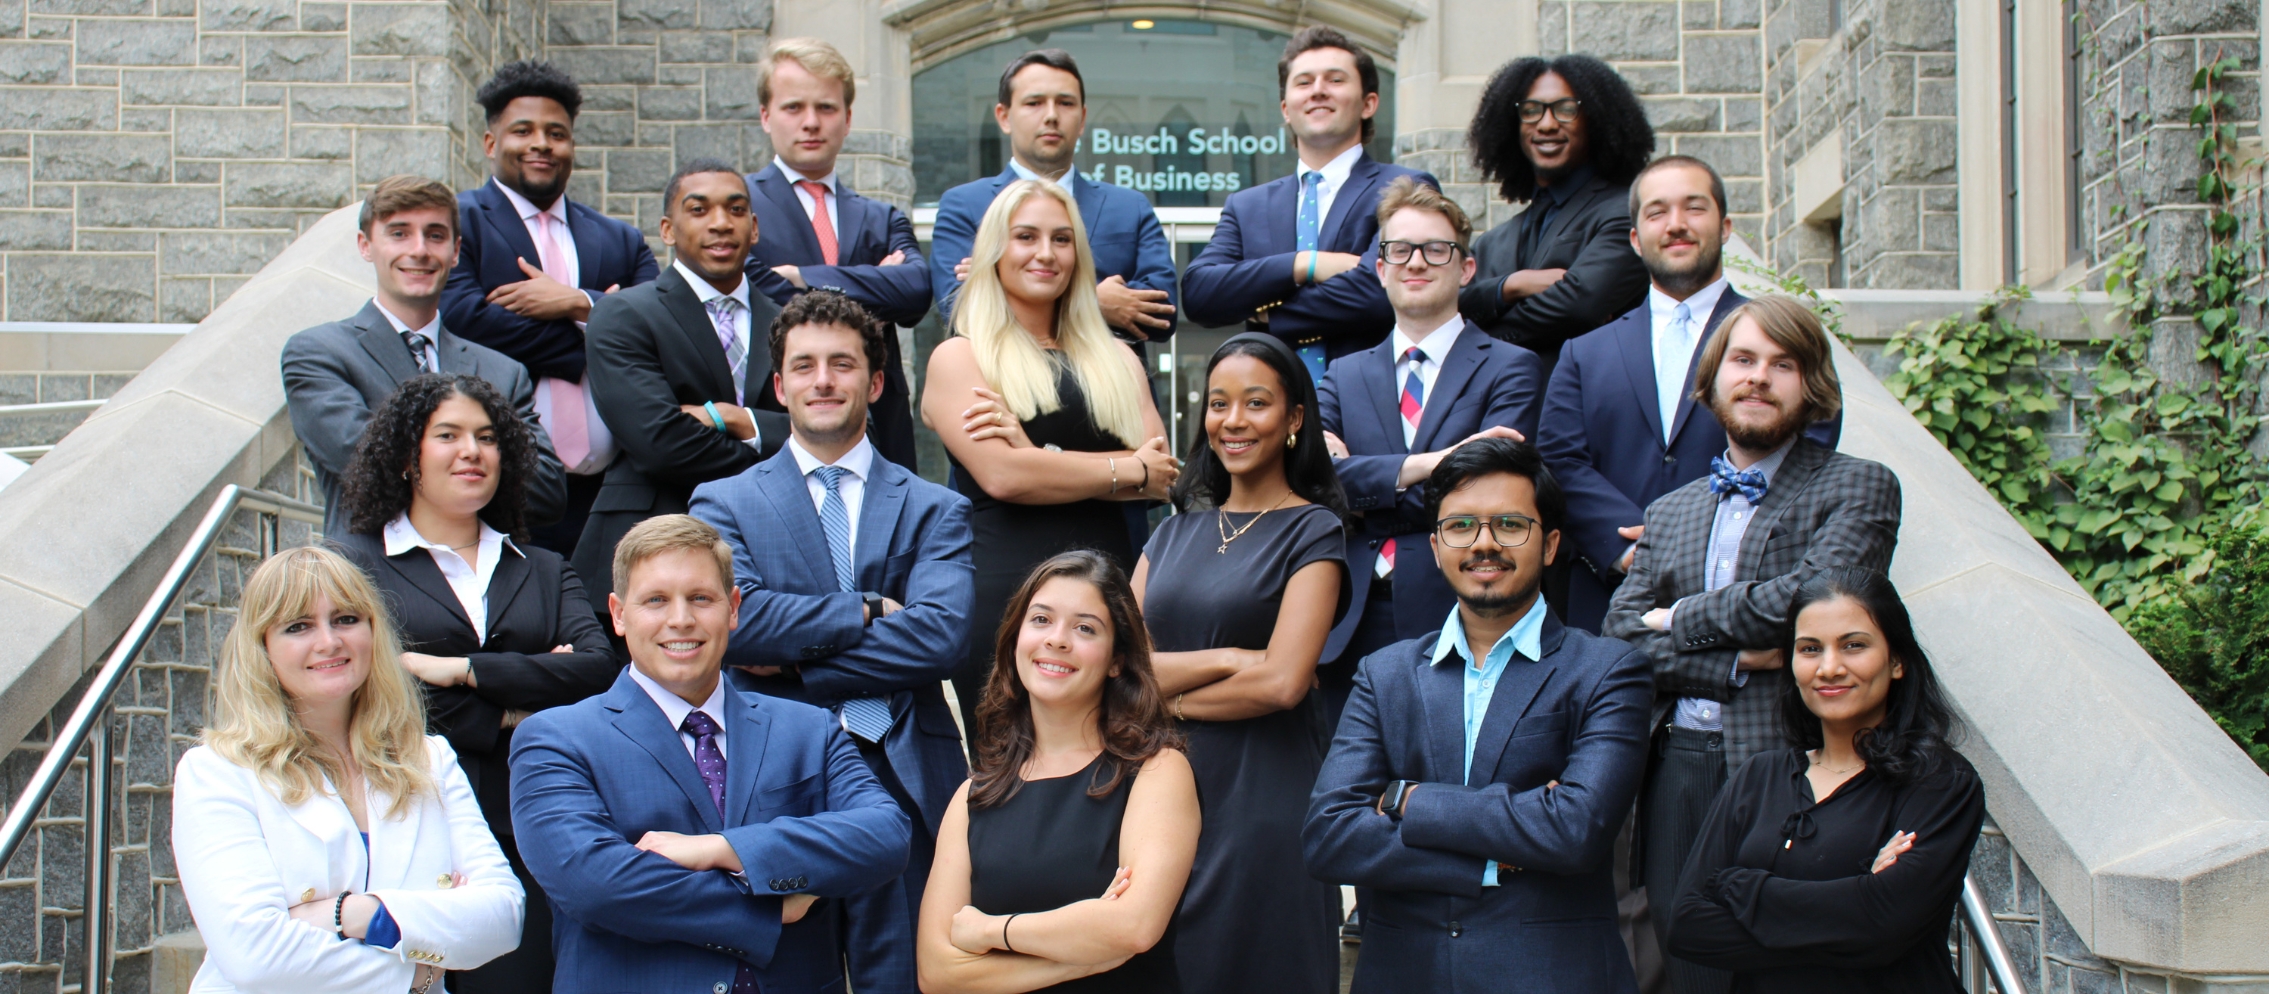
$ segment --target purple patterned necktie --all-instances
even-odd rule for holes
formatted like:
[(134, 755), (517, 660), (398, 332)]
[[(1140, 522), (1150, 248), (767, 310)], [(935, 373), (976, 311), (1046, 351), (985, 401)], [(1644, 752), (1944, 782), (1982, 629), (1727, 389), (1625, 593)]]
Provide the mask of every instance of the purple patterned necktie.
[[(695, 738), (694, 753), (695, 763), (721, 818), (725, 811), (726, 763), (715, 737), (722, 729), (706, 712), (694, 710), (682, 721), (681, 730)], [(753, 968), (745, 962), (739, 962), (731, 990), (732, 994), (757, 994), (758, 987)]]

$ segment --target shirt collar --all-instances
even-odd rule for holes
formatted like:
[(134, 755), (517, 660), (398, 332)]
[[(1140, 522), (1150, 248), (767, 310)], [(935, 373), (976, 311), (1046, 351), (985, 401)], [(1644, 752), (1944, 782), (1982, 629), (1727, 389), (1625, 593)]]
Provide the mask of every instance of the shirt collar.
[[(860, 441), (831, 465), (844, 470), (864, 484), (869, 478), (875, 451), (869, 439), (862, 435)], [(802, 445), (799, 439), (791, 434), (787, 446), (796, 462), (800, 473), (807, 477), (816, 470), (830, 464), (823, 462)]]
[(1588, 185), (1593, 177), (1592, 167), (1587, 164), (1578, 166), (1550, 186), (1539, 186), (1537, 189), (1540, 196), (1549, 197), (1555, 206), (1566, 203), (1567, 199)]
[(714, 299), (728, 296), (740, 303), (745, 311), (749, 308), (748, 282), (745, 276), (731, 293), (727, 294), (719, 291), (705, 278), (685, 265), (681, 260), (673, 260), (672, 266), (691, 287), (697, 295), (698, 301), (705, 307)]
[(1325, 185), (1335, 190), (1345, 183), (1357, 159), (1364, 154), (1364, 147), (1359, 141), (1319, 168), (1312, 169), (1303, 164), (1297, 170), (1298, 181), (1304, 184), (1306, 174), (1312, 172), (1321, 173)]
[[(673, 730), (681, 730), (687, 716), (697, 708), (646, 675), (634, 663), (625, 668), (630, 676), (647, 694), (661, 710)], [(720, 673), (716, 684), (708, 698), (698, 709), (708, 715), (721, 730), (730, 730), (724, 719), (724, 686), (726, 681)]]
[[(448, 550), (448, 546), (428, 540), (418, 532), (405, 511), (386, 524), (382, 530), (385, 553), (390, 558), (418, 548), (437, 551)], [(510, 537), (498, 531), (484, 521), (479, 524), (480, 544), (484, 552), (491, 548), (509, 549), (516, 555), (525, 556), (513, 543)]]
[(492, 177), (492, 182), (508, 199), (513, 205), (519, 217), (525, 221), (540, 213), (549, 214), (557, 221), (563, 225), (567, 224), (566, 206), (568, 198), (563, 194), (548, 208), (539, 210), (530, 200), (498, 179)]
[(1074, 191), (1077, 174), (1076, 164), (1070, 167), (1060, 179), (1051, 180), (1030, 169), (1012, 155), (1010, 161), (1010, 168), (1019, 178), (1052, 182), (1068, 191)]
[(783, 159), (776, 155), (775, 164), (778, 169), (791, 185), (807, 181), (817, 182), (823, 185), (831, 195), (841, 196), (838, 184), (838, 171), (831, 169), (826, 175), (815, 180), (790, 166)]
[[(1751, 465), (1748, 469), (1758, 471), (1769, 484), (1797, 440), (1803, 434), (1799, 432), (1767, 456)], [(1732, 463), (1730, 449), (1724, 454), (1728, 465)]]
[(412, 330), (405, 322), (395, 315), (374, 297), (371, 302), (385, 317), (397, 334), (406, 334), (415, 331), (426, 336), (428, 340), (438, 345), (438, 334), (441, 322), (440, 313), (437, 308), (434, 316), (425, 326)]
[(1462, 314), (1453, 312), (1445, 323), (1431, 331), (1424, 339), (1422, 344), (1410, 338), (1398, 323), (1391, 336), (1394, 352), (1394, 360), (1399, 363), (1407, 356), (1409, 349), (1415, 346), (1422, 347), (1429, 361), (1437, 364), (1441, 363), (1454, 346), (1466, 320)]
[[(1541, 660), (1541, 626), (1548, 610), (1540, 590), (1528, 612), (1498, 640), (1497, 646), (1507, 646), (1532, 661)], [(1472, 661), (1475, 657), (1467, 643), (1460, 608), (1453, 607), (1436, 642), (1430, 663), (1438, 665), (1454, 651), (1463, 660)]]
[(1723, 276), (1682, 301), (1674, 299), (1665, 294), (1657, 287), (1650, 285), (1648, 296), (1651, 313), (1658, 322), (1667, 319), (1681, 302), (1687, 305), (1692, 319), (1705, 322), (1714, 311), (1720, 298), (1729, 285), (1728, 279)]

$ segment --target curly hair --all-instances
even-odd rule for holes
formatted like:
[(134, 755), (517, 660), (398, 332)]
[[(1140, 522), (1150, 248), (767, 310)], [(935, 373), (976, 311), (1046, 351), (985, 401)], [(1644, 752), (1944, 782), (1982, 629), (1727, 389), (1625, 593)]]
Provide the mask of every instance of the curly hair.
[(526, 541), (526, 489), (535, 472), (537, 444), (532, 430), (490, 382), (468, 374), (426, 374), (409, 378), (370, 416), (344, 474), (341, 499), (352, 533), (375, 534), (410, 507), (420, 474), (419, 453), (430, 419), (443, 401), (458, 395), (478, 403), (490, 419), (498, 444), (499, 475), (496, 493), (479, 514), (484, 522), (519, 541)]
[(768, 336), (768, 346), (773, 368), (776, 372), (785, 368), (785, 354), (788, 334), (792, 329), (806, 325), (836, 326), (860, 332), (869, 374), (884, 371), (887, 361), (887, 342), (884, 336), (890, 333), (857, 302), (844, 294), (827, 290), (813, 290), (795, 296), (771, 323)]
[(1617, 185), (1628, 185), (1646, 165), (1655, 147), (1655, 136), (1640, 101), (1620, 74), (1602, 61), (1589, 55), (1567, 54), (1548, 60), (1538, 57), (1521, 57), (1500, 68), (1489, 80), (1467, 131), (1474, 162), (1484, 177), (1498, 183), (1500, 193), (1510, 202), (1527, 202), (1537, 189), (1534, 168), (1521, 147), (1518, 104), (1526, 98), (1538, 78), (1548, 71), (1562, 77), (1580, 102), (1588, 141), (1587, 161), (1597, 175)]
[(484, 109), (487, 121), (493, 123), (514, 99), (531, 96), (550, 99), (560, 104), (572, 121), (578, 114), (581, 102), (580, 88), (572, 77), (547, 61), (522, 60), (509, 63), (499, 68), (494, 76), (477, 90), (475, 99)]

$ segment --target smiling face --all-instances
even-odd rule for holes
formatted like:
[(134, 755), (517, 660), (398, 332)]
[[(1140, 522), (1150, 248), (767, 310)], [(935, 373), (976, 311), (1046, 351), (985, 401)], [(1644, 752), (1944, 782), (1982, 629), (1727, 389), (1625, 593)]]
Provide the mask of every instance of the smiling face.
[[(1499, 616), (1510, 611), (1525, 612), (1542, 585), (1543, 568), (1554, 560), (1560, 532), (1543, 533), (1541, 524), (1531, 524), (1527, 540), (1517, 547), (1505, 548), (1494, 528), (1482, 528), (1470, 548), (1458, 549), (1445, 544), (1438, 534), (1430, 539), (1435, 562), (1464, 606), (1484, 616)], [(1498, 472), (1475, 477), (1443, 497), (1438, 518), (1473, 516), (1486, 519), (1496, 515), (1517, 514), (1536, 522), (1539, 518), (1534, 481), (1513, 473)]]
[(1210, 447), (1233, 478), (1281, 471), (1290, 438), (1304, 425), (1304, 411), (1291, 399), (1282, 379), (1272, 367), (1253, 355), (1233, 354), (1216, 363), (1208, 376), (1205, 429)]
[(1062, 297), (1077, 266), (1077, 241), (1071, 220), (1061, 201), (1042, 191), (1024, 198), (1009, 217), (1007, 239), (996, 272), (1007, 296), (1026, 302), (1053, 302)]
[(370, 674), (373, 659), (374, 631), (372, 619), (360, 613), (336, 607), (329, 595), (318, 591), (305, 612), (272, 626), (265, 635), (264, 645), (282, 691), (302, 711), (347, 700), (360, 689)]
[(615, 633), (623, 637), (633, 664), (643, 674), (690, 703), (701, 705), (715, 688), (730, 632), (737, 627), (740, 593), (721, 571), (716, 556), (705, 549), (677, 548), (657, 552), (631, 565), (624, 589), (608, 595)]
[(1026, 608), (1018, 636), (1015, 660), (1018, 676), (1035, 706), (1044, 705), (1076, 712), (1099, 707), (1106, 679), (1119, 674), (1114, 659), (1114, 634), (1108, 608), (1099, 589), (1082, 579), (1058, 576), (1041, 585)]
[(420, 502), (450, 517), (460, 517), (477, 513), (493, 499), (500, 479), (500, 453), (496, 430), (484, 408), (475, 400), (453, 393), (436, 407), (428, 422), (418, 450), (413, 493), (413, 507)]
[[(1582, 164), (1588, 158), (1588, 139), (1585, 116), (1580, 109), (1574, 121), (1562, 122), (1548, 110), (1537, 121), (1520, 123), (1520, 140), (1523, 153), (1530, 161), (1540, 182), (1547, 184)], [(1564, 78), (1554, 72), (1545, 71), (1531, 86), (1526, 99), (1549, 105), (1561, 100), (1575, 98), (1576, 94)]]
[(524, 96), (511, 100), (490, 124), (483, 137), (484, 154), (490, 159), (494, 176), (540, 208), (548, 208), (563, 193), (573, 170), (574, 144), (571, 118), (559, 102), (548, 97)]
[(372, 221), (371, 230), (358, 232), (357, 244), (363, 258), (373, 263), (380, 293), (385, 298), (429, 306), (438, 301), (459, 253), (453, 212), (437, 207), (423, 207), (400, 211)]
[(1638, 182), (1639, 210), (1633, 221), (1632, 242), (1656, 285), (1673, 294), (1689, 294), (1714, 282), (1720, 276), (1722, 247), (1731, 230), (1730, 222), (1714, 199), (1709, 172), (1692, 165), (1667, 165), (1646, 173)]
[(1365, 94), (1355, 55), (1343, 49), (1325, 47), (1303, 51), (1290, 61), (1280, 107), (1285, 123), (1298, 142), (1321, 149), (1342, 150), (1360, 137), (1364, 120), (1370, 119), (1378, 110), (1378, 93)]
[(844, 97), (841, 80), (814, 75), (793, 59), (781, 58), (774, 63), (771, 79), (771, 102), (760, 111), (760, 119), (775, 152), (792, 168), (808, 177), (822, 177), (833, 170), (851, 125), (851, 109)]
[(1083, 131), (1085, 112), (1083, 90), (1079, 78), (1067, 71), (1036, 62), (1021, 68), (1011, 80), (1011, 103), (994, 107), (996, 123), (1010, 138), (1012, 153), (1028, 167), (1044, 174), (1057, 174), (1071, 165), (1074, 148)]
[(1746, 313), (1720, 334), (1729, 335), (1722, 360), (1715, 373), (1711, 408), (1734, 445), (1754, 453), (1770, 453), (1802, 428), (1807, 416), (1801, 363), (1763, 331)]
[(659, 226), (661, 239), (675, 250), (676, 257), (724, 293), (738, 288), (749, 248), (758, 234), (744, 179), (738, 173), (704, 172), (683, 176), (677, 184), (676, 200), (669, 204)]
[(786, 409), (796, 437), (830, 447), (854, 441), (865, 428), (868, 406), (881, 396), (883, 372), (868, 370), (864, 339), (860, 331), (839, 325), (808, 323), (790, 328), (785, 334), (781, 368), (775, 375), (776, 396)]
[(1891, 655), (1885, 637), (1873, 617), (1859, 601), (1846, 595), (1809, 604), (1796, 618), (1791, 673), (1807, 708), (1826, 723), (1855, 729), (1879, 724), (1884, 716), (1893, 681), (1904, 678), (1904, 667)]
[[(1405, 264), (1389, 264), (1383, 256), (1376, 261), (1377, 271), (1397, 317), (1432, 321), (1421, 330), (1431, 331), (1456, 310), (1458, 292), (1476, 273), (1476, 262), (1464, 251), (1457, 252), (1448, 266), (1429, 264), (1422, 250), (1414, 250)], [(1381, 241), (1400, 241), (1422, 246), (1429, 242), (1457, 242), (1457, 232), (1447, 217), (1432, 210), (1406, 208), (1393, 213), (1380, 230)]]

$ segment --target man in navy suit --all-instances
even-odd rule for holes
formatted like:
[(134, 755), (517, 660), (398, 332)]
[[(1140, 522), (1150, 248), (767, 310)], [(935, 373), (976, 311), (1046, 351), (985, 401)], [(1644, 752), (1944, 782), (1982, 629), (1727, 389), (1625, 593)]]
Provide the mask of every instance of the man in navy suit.
[[(1629, 237), (1652, 281), (1645, 302), (1590, 334), (1569, 340), (1549, 381), (1537, 445), (1568, 494), (1567, 590), (1562, 613), (1570, 626), (1598, 633), (1613, 592), (1628, 571), (1648, 503), (1709, 472), (1711, 459), (1726, 450), (1725, 432), (1707, 407), (1695, 404), (1692, 363), (1723, 316), (1747, 300), (1724, 279), (1721, 248), (1732, 229), (1725, 212), (1723, 181), (1706, 161), (1675, 154), (1655, 160), (1632, 183), (1628, 208), (1635, 221)], [(1825, 447), (1835, 447), (1840, 421), (1815, 424), (1808, 433)]]
[(964, 655), (974, 592), (969, 502), (878, 455), (867, 436), (867, 407), (883, 393), (884, 332), (858, 304), (839, 294), (817, 290), (790, 301), (770, 331), (776, 393), (787, 411), (792, 433), (781, 453), (735, 476), (705, 483), (695, 490), (690, 513), (717, 528), (732, 547), (743, 616), (726, 656), (741, 689), (830, 708), (865, 761), (914, 826), (905, 874), (879, 888), (846, 900), (843, 942), (853, 990), (917, 994), (913, 930), (941, 818), (969, 768), (940, 684)]
[[(895, 206), (861, 196), (839, 178), (836, 164), (851, 126), (855, 84), (853, 69), (835, 47), (814, 38), (791, 38), (773, 42), (757, 70), (760, 119), (775, 152), (773, 163), (747, 177), (759, 234), (745, 267), (755, 289), (784, 306), (807, 289), (830, 289), (850, 297), (872, 315), (892, 325), (909, 327), (920, 322), (930, 306), (929, 275), (909, 217)], [(872, 443), (885, 458), (904, 467), (915, 467), (914, 428), (899, 338), (886, 334), (887, 360), (877, 368), (884, 375), (884, 392), (873, 407)]]
[(1141, 343), (1165, 339), (1175, 331), (1176, 287), (1172, 250), (1147, 198), (1135, 190), (1094, 181), (1077, 173), (1072, 157), (1085, 125), (1084, 83), (1075, 60), (1061, 49), (1040, 49), (1020, 56), (1009, 64), (999, 82), (995, 121), (1010, 139), (1012, 158), (1002, 174), (953, 187), (941, 197), (933, 230), (929, 280), (941, 317), (950, 323), (953, 303), (964, 280), (977, 228), (999, 191), (1016, 179), (1045, 179), (1066, 187), (1078, 206), (1094, 257), (1098, 298), (1109, 326), (1141, 353)]
[(1323, 378), (1328, 361), (1377, 345), (1394, 323), (1393, 311), (1375, 274), (1376, 201), (1387, 184), (1405, 174), (1439, 187), (1432, 175), (1368, 159), (1362, 144), (1372, 137), (1379, 100), (1379, 75), (1371, 55), (1333, 28), (1311, 25), (1292, 36), (1278, 65), (1282, 114), (1301, 161), (1297, 174), (1239, 191), (1227, 198), (1212, 240), (1184, 272), (1184, 298), (1189, 318), (1210, 328), (1238, 324), (1270, 332), (1295, 347), (1318, 382)]
[(612, 433), (601, 419), (585, 383), (586, 356), (583, 328), (595, 303), (607, 292), (651, 281), (660, 273), (657, 261), (636, 228), (564, 196), (574, 165), (573, 124), (582, 100), (577, 83), (547, 62), (507, 63), (475, 96), (488, 116), (482, 146), (492, 165), (492, 181), (458, 195), (462, 249), (444, 291), (442, 318), (456, 334), (520, 361), (536, 379), (536, 409), (567, 472), (567, 507), (557, 524), (534, 530), (537, 543), (570, 556), (616, 449)]
[(615, 548), (609, 609), (614, 630), (626, 643), (631, 664), (604, 695), (535, 714), (517, 728), (511, 753), (514, 828), (524, 860), (552, 902), (557, 994), (627, 991), (813, 991), (844, 988), (835, 914), (813, 902), (862, 893), (896, 876), (904, 864), (909, 824), (831, 715), (808, 705), (737, 691), (719, 673), (740, 608), (729, 548), (713, 529), (684, 514), (642, 521)]
[(1532, 445), (1485, 438), (1460, 447), (1435, 468), (1427, 488), (1429, 516), (1438, 521), (1429, 549), (1459, 600), (1436, 634), (1395, 644), (1366, 659), (1313, 792), (1302, 837), (1308, 869), (1317, 878), (1365, 887), (1365, 939), (1354, 980), (1356, 989), (1381, 992), (1504, 991), (1636, 994), (1635, 978), (1617, 923), (1611, 850), (1642, 778), (1653, 683), (1649, 660), (1626, 643), (1563, 627), (1550, 614), (1541, 595), (1542, 571), (1558, 550), (1562, 494)]

